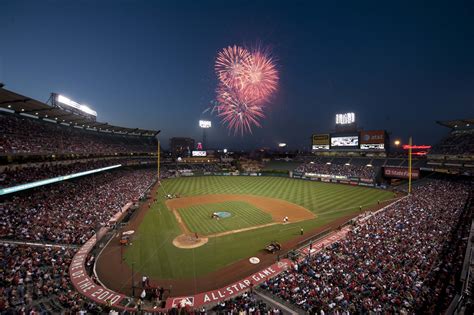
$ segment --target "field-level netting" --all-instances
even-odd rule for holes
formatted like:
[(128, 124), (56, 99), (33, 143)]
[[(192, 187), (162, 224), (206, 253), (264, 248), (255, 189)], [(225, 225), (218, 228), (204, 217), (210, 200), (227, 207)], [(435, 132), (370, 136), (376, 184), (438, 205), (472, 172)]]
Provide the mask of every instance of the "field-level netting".
[[(232, 201), (226, 201), (228, 202), (213, 203), (198, 205), (186, 208), (182, 208), (178, 209), (180, 214), (190, 231), (199, 233), (201, 235), (208, 235), (228, 231), (241, 229), (264, 224), (271, 223), (272, 219), (271, 215), (246, 202)], [(222, 211), (228, 212), (232, 215), (230, 217), (221, 219), (211, 218), (211, 215), (215, 212), (219, 212)]]
[[(392, 192), (382, 190), (285, 178), (275, 177), (204, 176), (200, 177), (181, 178), (164, 180), (158, 192), (158, 202), (151, 207), (135, 234), (132, 245), (125, 250), (125, 260), (130, 267), (133, 261), (135, 270), (154, 278), (176, 279), (191, 278), (209, 273), (237, 261), (256, 255), (271, 241), (276, 240), (284, 242), (299, 236), (301, 227), (305, 232), (319, 227), (323, 227), (338, 219), (359, 213), (359, 207), (367, 208), (376, 205), (379, 200), (382, 201), (396, 197)], [(262, 196), (285, 200), (303, 207), (317, 214), (315, 219), (291, 223), (284, 225), (278, 224), (239, 233), (210, 238), (207, 244), (194, 249), (179, 249), (172, 244), (173, 239), (182, 232), (174, 214), (165, 204), (165, 193), (178, 194), (184, 197), (189, 196), (213, 194), (237, 194)]]

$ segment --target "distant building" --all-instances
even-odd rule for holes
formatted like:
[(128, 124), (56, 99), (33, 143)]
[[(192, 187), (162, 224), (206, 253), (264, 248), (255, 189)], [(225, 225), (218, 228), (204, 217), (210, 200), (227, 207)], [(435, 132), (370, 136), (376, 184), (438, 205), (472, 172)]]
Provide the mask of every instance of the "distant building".
[(178, 157), (187, 157), (191, 155), (192, 150), (194, 150), (195, 142), (195, 140), (191, 138), (183, 137), (174, 137), (170, 139), (170, 150), (173, 156)]

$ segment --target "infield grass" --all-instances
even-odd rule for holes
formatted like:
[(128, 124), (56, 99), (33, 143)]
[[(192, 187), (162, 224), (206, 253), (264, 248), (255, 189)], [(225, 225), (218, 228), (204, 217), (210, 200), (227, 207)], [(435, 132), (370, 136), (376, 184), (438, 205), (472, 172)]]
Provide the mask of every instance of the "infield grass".
[[(132, 246), (128, 247), (125, 253), (125, 260), (130, 266), (133, 261), (136, 270), (153, 278), (176, 279), (191, 278), (209, 273), (241, 259), (247, 259), (262, 250), (272, 240), (284, 242), (299, 236), (301, 227), (306, 231), (324, 226), (342, 217), (360, 212), (359, 206), (366, 208), (377, 204), (378, 200), (382, 201), (396, 197), (391, 191), (337, 184), (332, 184), (279, 177), (209, 176), (207, 177), (197, 177), (170, 179), (162, 181), (162, 186), (158, 191), (158, 200), (149, 210), (134, 237)], [(281, 225), (274, 225), (239, 233), (212, 238), (203, 246), (193, 249), (178, 249), (171, 242), (181, 231), (174, 215), (165, 205), (164, 193), (175, 193), (185, 196), (213, 194), (247, 194), (282, 199), (302, 206), (318, 215), (315, 219)], [(188, 221), (188, 226), (193, 225)]]
[[(226, 201), (226, 202), (203, 204), (185, 208), (179, 208), (178, 210), (185, 223), (191, 232), (196, 232), (201, 235), (208, 235), (228, 231), (241, 229), (273, 222), (270, 214), (266, 213), (252, 205), (246, 202), (238, 201)], [(213, 219), (210, 216), (215, 212), (219, 212), (224, 211), (231, 213), (231, 216), (227, 218)]]

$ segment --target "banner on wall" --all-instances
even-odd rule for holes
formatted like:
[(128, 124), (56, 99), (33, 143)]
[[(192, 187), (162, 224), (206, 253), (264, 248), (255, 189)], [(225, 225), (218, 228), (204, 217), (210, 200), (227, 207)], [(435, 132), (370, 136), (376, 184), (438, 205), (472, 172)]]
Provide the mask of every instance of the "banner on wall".
[[(387, 177), (393, 178), (408, 179), (409, 177), (409, 170), (408, 168), (396, 167), (384, 167), (384, 176)], [(412, 179), (418, 179), (419, 177), (419, 169), (415, 168), (412, 168)]]

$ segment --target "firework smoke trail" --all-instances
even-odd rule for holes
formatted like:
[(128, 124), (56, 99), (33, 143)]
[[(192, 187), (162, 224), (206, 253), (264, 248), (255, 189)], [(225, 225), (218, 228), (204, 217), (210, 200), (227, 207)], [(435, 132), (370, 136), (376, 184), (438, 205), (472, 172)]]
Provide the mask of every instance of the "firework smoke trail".
[(259, 49), (250, 52), (244, 48), (234, 45), (223, 49), (216, 58), (215, 69), (217, 75), (220, 83), (216, 91), (217, 96), (216, 98), (217, 104), (213, 107), (212, 112), (217, 112), (217, 116), (221, 118), (223, 124), (227, 125), (228, 129), (236, 134), (240, 132), (242, 135), (247, 132), (252, 133), (252, 126), (262, 127), (259, 120), (265, 117), (263, 111), (264, 105), (269, 102), (270, 98), (277, 89), (279, 77), (274, 61), (269, 54)]

